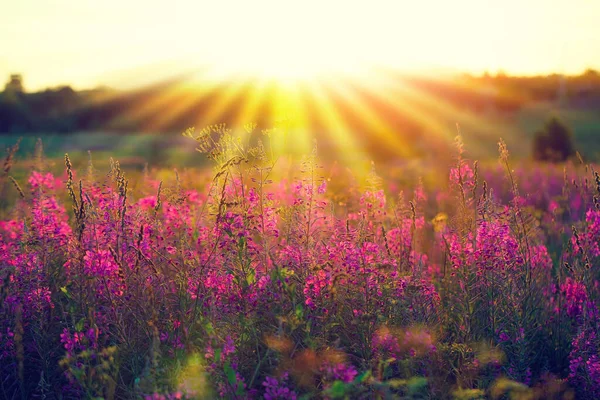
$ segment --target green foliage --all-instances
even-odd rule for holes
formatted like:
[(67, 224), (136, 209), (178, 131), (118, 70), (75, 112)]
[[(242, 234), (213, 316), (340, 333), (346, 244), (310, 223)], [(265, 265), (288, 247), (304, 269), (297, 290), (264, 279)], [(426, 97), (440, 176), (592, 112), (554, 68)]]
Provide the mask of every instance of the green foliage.
[(76, 380), (88, 398), (114, 398), (117, 383), (116, 378), (118, 374), (118, 365), (115, 359), (117, 349), (116, 345), (99, 350), (91, 349), (82, 351), (76, 354), (67, 355), (61, 360), (59, 364), (68, 371), (70, 375)]
[(485, 392), (480, 389), (458, 389), (453, 392), (453, 400), (477, 400), (485, 398)]

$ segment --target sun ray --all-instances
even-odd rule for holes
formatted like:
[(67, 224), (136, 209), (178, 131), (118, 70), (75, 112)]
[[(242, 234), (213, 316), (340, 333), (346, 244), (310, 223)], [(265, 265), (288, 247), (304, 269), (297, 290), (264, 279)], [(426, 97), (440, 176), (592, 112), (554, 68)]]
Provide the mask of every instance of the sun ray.
[[(469, 135), (471, 153), (477, 154), (480, 150), (485, 152), (481, 147), (488, 146), (495, 147), (497, 140), (502, 137), (510, 137), (512, 136), (506, 125), (500, 123), (496, 123), (488, 117), (481, 117), (470, 111), (461, 108), (454, 104), (417, 87), (409, 81), (402, 83), (402, 87), (398, 88), (399, 82), (391, 86), (399, 89), (407, 99), (407, 103), (412, 104), (411, 115), (420, 116), (424, 118), (436, 118), (440, 123), (442, 127), (447, 127), (446, 139), (448, 143), (452, 143), (452, 139), (457, 135), (456, 124), (460, 124), (462, 133)], [(419, 113), (418, 109), (422, 109)]]
[(364, 98), (366, 102), (372, 103), (377, 108), (379, 113), (388, 115), (387, 118), (392, 120), (394, 125), (401, 133), (410, 137), (412, 142), (410, 145), (414, 151), (418, 151), (417, 147), (422, 143), (427, 143), (427, 148), (432, 149), (434, 144), (434, 139), (440, 140), (444, 143), (451, 143), (454, 136), (448, 135), (449, 127), (437, 118), (439, 117), (429, 113), (417, 106), (410, 96), (407, 95), (404, 87), (399, 83), (386, 82), (377, 87), (377, 81), (372, 81), (367, 85), (364, 81), (346, 82)]
[(200, 112), (197, 119), (197, 125), (202, 125), (204, 126), (216, 123), (230, 123), (232, 120), (227, 120), (229, 115), (236, 115), (232, 110), (235, 102), (243, 101), (246, 92), (251, 86), (250, 82), (241, 80), (232, 83), (220, 93), (216, 100), (210, 104), (207, 109)]
[(277, 152), (281, 154), (285, 153), (293, 157), (300, 155), (308, 154), (313, 146), (314, 132), (310, 129), (309, 122), (306, 115), (306, 109), (303, 101), (301, 85), (296, 84), (278, 85), (271, 85), (268, 109), (268, 117), (269, 125), (275, 128), (275, 134), (270, 139)]
[(342, 117), (329, 96), (320, 83), (312, 81), (307, 84), (304, 100), (309, 103), (311, 107), (312, 117), (319, 122), (312, 124), (319, 129), (323, 129), (327, 132), (315, 132), (315, 135), (324, 134), (329, 140), (322, 140), (325, 144), (325, 152), (328, 152), (331, 147), (331, 153), (335, 154), (349, 166), (357, 166), (357, 161), (368, 159), (363, 147), (357, 141), (353, 134), (353, 130), (347, 124)]
[(133, 98), (133, 103), (127, 108), (127, 118), (134, 121), (143, 121), (145, 129), (149, 126), (148, 122), (152, 117), (177, 101), (180, 97), (184, 96), (189, 89), (189, 85), (183, 76), (177, 78), (164, 81), (154, 85), (148, 86), (129, 94)]
[(395, 154), (404, 157), (411, 156), (411, 151), (409, 145), (402, 137), (398, 131), (384, 120), (377, 112), (364, 103), (358, 95), (347, 85), (337, 82), (330, 81), (326, 88), (335, 93), (340, 105), (349, 109), (349, 114), (357, 124), (362, 125), (367, 131), (368, 135), (373, 135), (376, 141), (375, 146), (388, 149)]
[(261, 107), (265, 100), (265, 82), (261, 80), (255, 80), (249, 88), (243, 104), (240, 110), (236, 115), (232, 123), (237, 127), (241, 126), (247, 123), (255, 123), (261, 112)]
[[(383, 101), (386, 106), (396, 109), (398, 114), (422, 127), (422, 137), (427, 140), (428, 154), (448, 155), (448, 149), (453, 146), (453, 140), (457, 133), (456, 124), (458, 123), (464, 128), (462, 132), (469, 132), (470, 136), (475, 139), (470, 147), (475, 155), (480, 149), (481, 144), (490, 143), (495, 144), (498, 138), (509, 134), (501, 124), (491, 124), (488, 117), (484, 118), (461, 108), (447, 100), (423, 88), (423, 84), (419, 85), (411, 84), (412, 79), (395, 73), (390, 75), (378, 74), (368, 81), (368, 85), (366, 81), (347, 82), (348, 85), (352, 85), (362, 93), (378, 102)], [(481, 127), (484, 127), (486, 137), (477, 139), (481, 134)]]
[(177, 120), (189, 110), (200, 104), (205, 100), (213, 96), (219, 92), (221, 85), (211, 83), (207, 83), (199, 86), (188, 88), (183, 95), (154, 115), (151, 120), (151, 125), (157, 132), (169, 127), (172, 123), (177, 123)]

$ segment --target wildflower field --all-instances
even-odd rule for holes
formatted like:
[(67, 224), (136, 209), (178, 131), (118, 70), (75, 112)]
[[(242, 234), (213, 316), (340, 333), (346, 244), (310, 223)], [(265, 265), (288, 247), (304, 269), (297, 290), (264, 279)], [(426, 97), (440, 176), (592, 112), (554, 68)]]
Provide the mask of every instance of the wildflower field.
[(66, 155), (61, 173), (48, 173), (39, 153), (26, 179), (11, 176), (16, 148), (8, 152), (1, 175), (2, 216), (0, 231), (0, 397), (10, 399), (42, 398), (47, 399), (313, 399), (591, 399), (600, 397), (600, 285), (600, 175), (582, 160), (562, 164), (514, 166), (501, 140), (497, 162), (478, 166), (458, 139), (454, 161), (435, 185), (419, 180), (400, 185), (377, 176), (378, 164), (364, 179), (322, 167), (316, 151), (299, 162), (287, 162), (272, 151), (269, 131), (261, 140), (243, 141), (223, 126), (211, 126), (199, 132), (187, 131), (185, 135), (213, 165), (213, 170), (187, 170), (165, 174), (131, 174), (111, 159), (110, 170), (96, 170), (93, 164), (76, 170)]

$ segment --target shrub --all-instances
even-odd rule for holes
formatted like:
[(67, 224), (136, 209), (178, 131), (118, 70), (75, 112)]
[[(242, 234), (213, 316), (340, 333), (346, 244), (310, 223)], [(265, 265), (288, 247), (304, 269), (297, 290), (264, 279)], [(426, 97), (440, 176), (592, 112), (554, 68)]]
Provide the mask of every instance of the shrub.
[(555, 162), (562, 162), (566, 160), (575, 153), (571, 130), (558, 118), (552, 117), (545, 125), (542, 130), (536, 132), (533, 142), (533, 158), (538, 161)]

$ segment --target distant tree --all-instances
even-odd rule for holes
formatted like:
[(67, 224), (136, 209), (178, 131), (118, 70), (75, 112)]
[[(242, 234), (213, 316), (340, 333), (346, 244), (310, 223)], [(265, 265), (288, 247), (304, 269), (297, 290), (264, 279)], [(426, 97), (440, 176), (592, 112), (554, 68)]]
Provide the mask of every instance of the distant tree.
[(9, 80), (5, 86), (5, 91), (7, 92), (11, 92), (20, 93), (24, 92), (23, 83), (23, 79), (21, 75), (19, 74), (11, 74)]
[(553, 162), (561, 162), (566, 160), (573, 155), (575, 152), (571, 130), (557, 117), (553, 117), (548, 121), (540, 131), (536, 132), (533, 141), (533, 147), (532, 151), (534, 159), (538, 161)]
[(34, 126), (33, 118), (26, 104), (23, 100), (23, 95), (18, 93), (6, 92), (2, 92), (0, 95), (0, 134), (5, 133), (13, 133), (30, 131)]
[(598, 78), (600, 75), (600, 73), (594, 69), (588, 68), (582, 75), (582, 76), (587, 78), (594, 79)]

